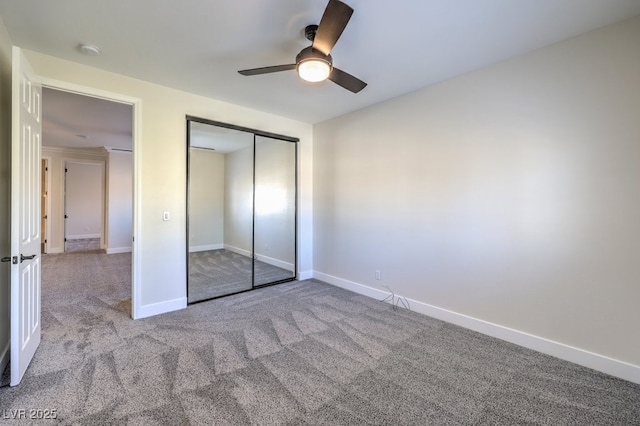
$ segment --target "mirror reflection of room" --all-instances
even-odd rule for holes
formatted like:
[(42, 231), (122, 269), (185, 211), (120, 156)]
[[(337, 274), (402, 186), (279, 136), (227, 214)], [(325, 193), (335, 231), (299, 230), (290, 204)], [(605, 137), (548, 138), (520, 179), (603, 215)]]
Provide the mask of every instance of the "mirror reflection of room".
[(296, 178), (296, 144), (290, 141), (256, 135), (252, 133), (189, 120), (188, 209), (188, 270), (188, 302), (192, 303), (250, 290), (256, 287), (295, 279), (296, 275)]
[(290, 142), (266, 137), (256, 136), (255, 145), (255, 186), (254, 215), (255, 285), (261, 285), (295, 276), (295, 208), (296, 204), (295, 183), (295, 145)]

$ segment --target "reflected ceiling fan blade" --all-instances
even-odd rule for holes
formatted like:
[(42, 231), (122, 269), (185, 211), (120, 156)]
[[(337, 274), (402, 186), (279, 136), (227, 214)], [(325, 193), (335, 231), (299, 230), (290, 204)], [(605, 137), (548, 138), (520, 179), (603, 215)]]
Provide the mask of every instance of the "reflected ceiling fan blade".
[(328, 56), (344, 30), (352, 15), (354, 10), (349, 6), (338, 0), (330, 0), (320, 21), (313, 43), (313, 48), (318, 50)]
[(250, 76), (271, 73), (292, 70), (296, 68), (296, 64), (287, 64), (285, 65), (281, 65), (265, 67), (250, 69), (237, 71), (241, 74), (245, 76)]
[(358, 93), (368, 85), (364, 82), (348, 73), (345, 72), (337, 68), (333, 67), (328, 79), (342, 87), (354, 93)]

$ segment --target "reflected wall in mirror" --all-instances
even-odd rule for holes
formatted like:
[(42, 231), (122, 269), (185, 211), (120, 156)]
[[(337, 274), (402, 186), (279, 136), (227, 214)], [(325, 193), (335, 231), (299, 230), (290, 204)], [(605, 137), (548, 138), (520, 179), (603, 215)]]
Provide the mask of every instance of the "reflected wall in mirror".
[(257, 262), (255, 264), (255, 284), (259, 285), (271, 282), (294, 277), (296, 249), (295, 240), (296, 219), (295, 212), (296, 201), (295, 184), (296, 169), (295, 160), (295, 144), (285, 141), (266, 137), (256, 136), (255, 147), (255, 209), (254, 213), (255, 233), (255, 250)]
[(188, 275), (187, 286), (188, 302), (192, 303), (249, 290), (261, 286), (296, 279), (296, 142), (263, 136), (247, 129), (223, 127), (229, 125), (188, 117), (188, 186), (187, 190), (188, 232)]

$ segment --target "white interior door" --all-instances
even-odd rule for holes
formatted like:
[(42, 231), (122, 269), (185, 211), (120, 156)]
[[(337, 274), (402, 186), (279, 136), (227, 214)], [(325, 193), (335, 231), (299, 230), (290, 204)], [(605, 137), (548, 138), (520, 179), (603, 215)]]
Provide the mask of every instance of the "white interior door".
[(35, 74), (20, 49), (13, 46), (12, 95), (12, 165), (11, 188), (11, 252), (12, 256), (11, 279), (11, 387), (19, 384), (40, 342), (41, 336), (40, 304), (41, 296), (40, 212), (41, 136), (41, 88), (37, 83)]

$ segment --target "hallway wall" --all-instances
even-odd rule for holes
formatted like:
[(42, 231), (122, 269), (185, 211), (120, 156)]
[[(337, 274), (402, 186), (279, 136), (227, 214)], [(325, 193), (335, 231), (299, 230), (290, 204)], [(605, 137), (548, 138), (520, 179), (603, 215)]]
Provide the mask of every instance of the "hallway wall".
[(51, 191), (49, 195), (51, 207), (49, 215), (48, 253), (64, 253), (65, 223), (64, 216), (65, 212), (64, 197), (64, 170), (66, 161), (75, 161), (90, 162), (105, 165), (107, 160), (105, 151), (101, 149), (73, 150), (47, 147), (43, 147), (42, 156), (50, 158), (49, 165), (49, 175)]

